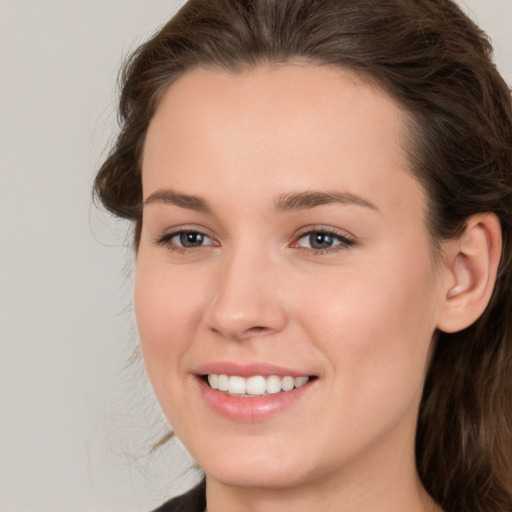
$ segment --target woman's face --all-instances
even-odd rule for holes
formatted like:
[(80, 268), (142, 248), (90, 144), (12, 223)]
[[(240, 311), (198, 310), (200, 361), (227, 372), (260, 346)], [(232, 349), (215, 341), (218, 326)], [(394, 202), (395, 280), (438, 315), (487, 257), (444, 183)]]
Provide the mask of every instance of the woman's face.
[(425, 193), (411, 174), (403, 145), (406, 115), (383, 91), (339, 69), (306, 65), (261, 67), (236, 74), (202, 70), (189, 71), (168, 89), (150, 125), (143, 156), (144, 211), (141, 240), (137, 260), (135, 296), (137, 321), (147, 370), (158, 399), (175, 432), (210, 477), (233, 486), (287, 487), (349, 475), (412, 470), (417, 412), (442, 299), (442, 277), (434, 264), (425, 223)]

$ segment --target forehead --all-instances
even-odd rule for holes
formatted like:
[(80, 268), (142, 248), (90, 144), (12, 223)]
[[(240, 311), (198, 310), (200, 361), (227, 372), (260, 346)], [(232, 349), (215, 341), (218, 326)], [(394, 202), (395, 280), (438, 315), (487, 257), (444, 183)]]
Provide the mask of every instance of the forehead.
[(158, 187), (165, 186), (182, 189), (198, 195), (220, 193), (221, 189), (228, 194), (247, 194), (249, 184), (259, 190), (263, 182), (278, 193), (287, 193), (286, 184), (299, 189), (326, 189), (339, 188), (350, 192), (380, 195), (379, 201), (393, 203), (411, 187), (420, 188), (412, 176), (404, 144), (408, 115), (394, 99), (378, 86), (350, 72), (335, 67), (300, 64), (278, 66), (262, 66), (235, 73), (213, 70), (196, 69), (188, 72), (171, 85), (164, 95), (149, 126), (143, 157), (143, 185), (145, 198)]
[[(149, 128), (148, 140), (156, 133), (176, 137), (178, 133), (173, 128), (194, 130), (198, 135), (204, 135), (206, 130), (224, 125), (227, 131), (236, 123), (245, 129), (244, 133), (253, 137), (262, 136), (283, 137), (290, 133), (297, 141), (300, 136), (313, 139), (318, 132), (324, 137), (329, 132), (332, 139), (350, 122), (350, 129), (343, 133), (345, 139), (350, 132), (353, 139), (360, 138), (383, 137), (378, 128), (385, 127), (388, 138), (394, 137), (397, 144), (404, 140), (401, 132), (408, 114), (397, 102), (373, 81), (340, 68), (307, 64), (288, 64), (284, 65), (264, 65), (235, 72), (218, 70), (196, 69), (189, 71), (176, 80), (163, 95)], [(260, 129), (263, 122), (267, 129), (262, 133)], [(368, 128), (372, 122), (375, 129), (370, 132)], [(338, 144), (344, 143), (342, 139), (337, 139)]]

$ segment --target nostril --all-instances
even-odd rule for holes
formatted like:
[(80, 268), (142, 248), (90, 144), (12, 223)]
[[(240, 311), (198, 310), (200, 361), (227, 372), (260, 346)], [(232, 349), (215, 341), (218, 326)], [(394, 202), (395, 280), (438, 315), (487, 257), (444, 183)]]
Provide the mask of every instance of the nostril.
[(253, 335), (259, 335), (268, 333), (272, 331), (273, 330), (268, 327), (260, 326), (256, 326), (248, 328), (241, 337), (249, 337)]
[(254, 326), (243, 330), (242, 332), (234, 332), (230, 333), (219, 329), (212, 329), (216, 332), (232, 340), (236, 341), (240, 341), (249, 339), (253, 337), (265, 336), (275, 331), (272, 328), (263, 326)]

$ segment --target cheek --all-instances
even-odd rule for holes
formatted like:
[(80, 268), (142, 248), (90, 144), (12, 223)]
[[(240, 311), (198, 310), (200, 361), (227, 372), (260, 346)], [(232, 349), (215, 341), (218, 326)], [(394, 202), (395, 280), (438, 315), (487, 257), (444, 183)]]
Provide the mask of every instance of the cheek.
[[(326, 372), (326, 382), (333, 398), (330, 403), (338, 403), (337, 407), (329, 407), (330, 421), (325, 423), (321, 437), (332, 440), (324, 448), (328, 454), (346, 450), (357, 452), (362, 442), (393, 431), (398, 427), (403, 437), (412, 435), (423, 387), (430, 345), (434, 329), (434, 301), (425, 301), (425, 295), (433, 297), (427, 270), (419, 272), (415, 269), (405, 276), (402, 269), (401, 279), (394, 273), (368, 271), (363, 280), (360, 273), (352, 275), (347, 273), (325, 283), (323, 298), (302, 298), (302, 329), (308, 331), (308, 336), (323, 354), (330, 371)], [(388, 270), (399, 270), (389, 265)]]
[(301, 306), (303, 327), (321, 350), (325, 352), (332, 368), (333, 384), (339, 387), (338, 392), (354, 398), (354, 402), (361, 403), (375, 402), (388, 395), (408, 399), (422, 387), (431, 340), (435, 329), (436, 293), (432, 284), (433, 274), (429, 260), (413, 265), (393, 263), (395, 258), (388, 258), (357, 272), (340, 273), (325, 281), (324, 286), (317, 282), (317, 290), (323, 290), (322, 294), (303, 297)]
[(156, 394), (161, 403), (165, 402), (165, 395), (175, 389), (180, 376), (183, 372), (183, 356), (193, 338), (201, 316), (202, 291), (192, 277), (169, 272), (168, 268), (162, 268), (157, 264), (148, 264), (139, 256), (136, 269), (134, 303), (139, 335), (146, 368)]

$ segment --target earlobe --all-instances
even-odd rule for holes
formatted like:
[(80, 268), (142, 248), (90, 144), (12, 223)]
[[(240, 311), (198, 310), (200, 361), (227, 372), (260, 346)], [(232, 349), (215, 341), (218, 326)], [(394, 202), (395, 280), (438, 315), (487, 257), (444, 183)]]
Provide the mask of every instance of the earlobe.
[(496, 215), (492, 213), (486, 213), (473, 216), (469, 218), (465, 229), (462, 235), (451, 243), (445, 254), (447, 274), (442, 309), (438, 322), (438, 329), (445, 332), (455, 332), (466, 328), (476, 321), (486, 308), (494, 288), (501, 253), (502, 241), (500, 222)]

